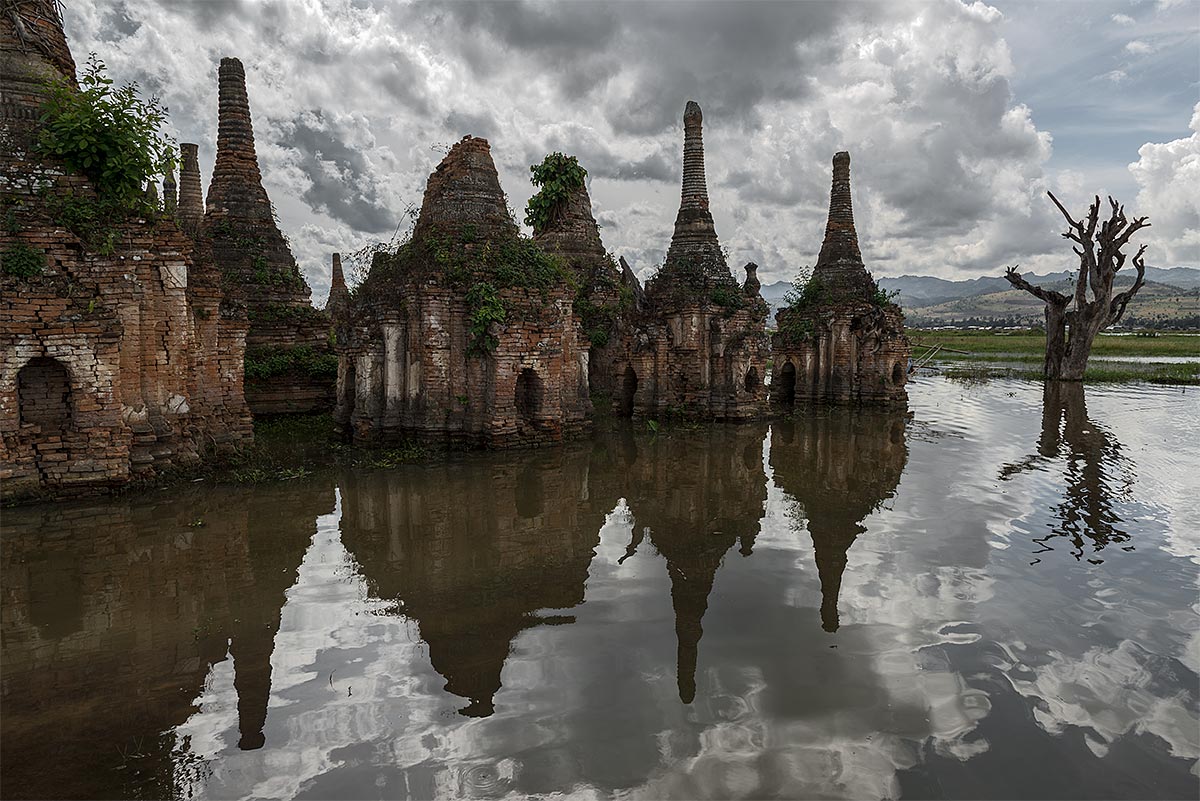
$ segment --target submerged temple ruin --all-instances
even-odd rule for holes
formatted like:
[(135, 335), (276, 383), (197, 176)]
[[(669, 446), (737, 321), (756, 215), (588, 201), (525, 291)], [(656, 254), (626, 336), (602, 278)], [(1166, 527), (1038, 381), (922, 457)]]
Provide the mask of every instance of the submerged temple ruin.
[[(582, 176), (526, 238), (511, 217), (486, 140), (467, 136), (453, 146), (429, 179), (411, 239), (393, 252), (377, 252), (365, 282), (350, 293), (335, 253), (329, 306), (317, 311), (262, 183), (242, 63), (223, 58), (218, 69), (219, 119), (213, 176), (204, 199), (197, 143), (182, 144), (179, 176), (141, 186), (142, 202), (113, 215), (101, 185), (36, 150), (49, 77), (74, 83), (75, 68), (53, 0), (27, 0), (0, 23), (4, 147), (0, 157), (0, 203), (7, 223), (0, 232), (0, 346), (0, 476), (14, 492), (111, 485), (249, 442), (251, 414), (329, 410), (359, 443), (406, 439), (495, 447), (555, 442), (590, 427), (594, 396), (623, 417), (746, 420), (768, 413), (767, 363), (774, 345), (775, 373), (770, 396), (779, 412), (801, 401), (903, 401), (909, 349), (899, 308), (882, 296), (863, 263), (852, 218), (848, 153), (836, 154), (827, 233), (812, 279), (780, 316), (772, 344), (755, 264), (747, 264), (743, 283), (732, 276), (713, 221), (706, 183), (701, 108), (689, 100), (685, 109), (681, 200), (665, 262), (643, 288), (628, 264), (606, 253)], [(71, 224), (80, 206), (99, 210), (103, 232)], [(554, 155), (586, 177), (573, 158)]]
[(684, 113), (684, 160), (681, 201), (670, 246), (663, 266), (646, 284), (641, 310), (622, 327), (622, 354), (614, 363), (614, 399), (618, 414), (654, 417), (675, 415), (703, 419), (749, 419), (764, 414), (768, 395), (763, 381), (770, 349), (765, 327), (769, 308), (760, 295), (755, 265), (746, 265), (746, 283), (739, 285), (730, 272), (710, 212), (705, 173), (701, 108), (689, 100)]
[[(197, 230), (197, 251), (218, 267), (226, 293), (245, 306), (250, 325), (247, 341), (246, 399), (253, 414), (328, 410), (332, 406), (337, 361), (331, 350), (329, 315), (311, 306), (310, 290), (274, 217), (274, 210), (262, 182), (255, 146), (243, 65), (237, 58), (222, 58), (219, 68), (219, 116), (216, 159), (202, 219)], [(191, 192), (198, 188), (199, 176), (185, 169), (181, 183), (188, 195), (186, 227), (190, 227), (196, 204)], [(185, 151), (185, 168), (196, 162)], [(185, 207), (181, 198), (181, 215)]]
[[(247, 324), (244, 314), (224, 302), (223, 290), (208, 264), (194, 262), (192, 243), (170, 217), (147, 203), (140, 207), (114, 206), (96, 180), (37, 149), (41, 115), (49, 94), (46, 81), (75, 82), (75, 68), (55, 2), (32, 0), (12, 6), (0, 22), (0, 210), (6, 224), (0, 228), (0, 476), (7, 500), (27, 493), (97, 489), (196, 460), (205, 453), (234, 447), (253, 436), (241, 385)], [(79, 219), (99, 219), (97, 226), (79, 225)]]
[(790, 305), (777, 313), (778, 330), (772, 338), (775, 373), (772, 380), (772, 401), (785, 411), (799, 402), (904, 402), (910, 347), (904, 332), (902, 311), (881, 292), (864, 265), (854, 225), (850, 183), (850, 155), (845, 151), (835, 154), (829, 212), (824, 241), (811, 277)]
[(339, 321), (337, 419), (349, 427), (356, 442), (379, 441), (403, 437), (497, 447), (557, 441), (588, 426), (591, 407), (587, 384), (586, 351), (572, 308), (575, 293), (559, 262), (521, 234), (509, 213), (487, 140), (467, 136), (454, 145), (430, 177), (411, 239), (395, 252), (378, 254), (351, 307)]

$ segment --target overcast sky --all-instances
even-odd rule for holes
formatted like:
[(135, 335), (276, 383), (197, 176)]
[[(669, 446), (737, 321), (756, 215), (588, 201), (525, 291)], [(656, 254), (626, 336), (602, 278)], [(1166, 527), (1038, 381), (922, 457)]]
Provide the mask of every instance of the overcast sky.
[(531, 191), (528, 168), (553, 149), (576, 155), (588, 171), (591, 196), (605, 245), (646, 278), (665, 255), (678, 205), (684, 104), (691, 98), (702, 104), (711, 207), (733, 268), (755, 260), (764, 283), (790, 278), (820, 250), (833, 152), (851, 151), (856, 220), (867, 266), (877, 275), (926, 274), (954, 278), (999, 274), (1008, 263), (1043, 272), (1074, 267), (1059, 217), (1044, 195), (1048, 188), (1081, 214), (1093, 193), (1114, 193), (1133, 213), (1150, 216), (1148, 264), (1200, 267), (1200, 3), (1181, 0), (962, 3), (957, 0), (868, 3), (397, 3), (390, 0), (119, 0), (67, 4), (65, 26), (77, 63), (95, 50), (118, 81), (133, 81), (165, 99), (178, 141), (198, 142), (206, 192), (214, 154), (217, 107), (216, 66), (223, 55), (244, 61), (258, 150), (267, 189), (320, 306), (328, 293), (329, 253), (353, 251), (410, 223), (405, 209), (419, 204), (426, 179), (451, 143), (466, 134), (487, 137), (518, 221)]

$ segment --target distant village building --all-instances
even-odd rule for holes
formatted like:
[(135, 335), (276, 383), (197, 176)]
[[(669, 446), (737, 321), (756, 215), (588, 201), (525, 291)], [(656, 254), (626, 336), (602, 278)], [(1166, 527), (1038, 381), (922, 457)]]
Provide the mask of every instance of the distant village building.
[(588, 427), (591, 407), (587, 383), (587, 353), (572, 308), (575, 293), (559, 262), (522, 236), (508, 211), (487, 140), (467, 136), (454, 145), (430, 178), (412, 236), (395, 254), (378, 254), (338, 331), (339, 374), (336, 418), (351, 429), (355, 442), (411, 437), (427, 440), (499, 447), (552, 442)]
[(824, 242), (810, 280), (793, 303), (777, 312), (778, 331), (772, 337), (774, 368), (771, 388), (772, 400), (777, 408), (789, 409), (799, 402), (905, 402), (908, 361), (911, 349), (903, 327), (903, 315), (899, 307), (883, 295), (863, 263), (854, 225), (850, 185), (850, 155), (841, 151), (834, 156), (830, 206)]
[(684, 164), (681, 202), (670, 246), (663, 267), (647, 283), (638, 313), (624, 320), (621, 329), (623, 354), (615, 361), (613, 381), (616, 411), (624, 416), (678, 416), (703, 419), (746, 419), (761, 416), (766, 411), (767, 395), (764, 380), (770, 348), (765, 328), (769, 307), (760, 295), (755, 265), (747, 265), (745, 283), (740, 285), (731, 274), (711, 217), (705, 176), (701, 108), (689, 100), (685, 112)]
[(197, 460), (203, 453), (234, 447), (253, 436), (242, 388), (246, 323), (244, 315), (223, 303), (222, 288), (192, 257), (192, 243), (167, 215), (148, 208), (122, 216), (105, 211), (103, 237), (72, 224), (67, 208), (98, 207), (104, 188), (35, 150), (49, 79), (75, 81), (75, 65), (66, 43), (57, 4), (52, 0), (30, 0), (7, 7), (0, 24), (0, 161), (0, 237), (0, 476), (6, 500), (28, 492), (96, 489)]
[[(243, 65), (237, 58), (223, 58), (219, 68), (219, 121), (215, 167), (197, 236), (197, 253), (217, 266), (227, 295), (245, 305), (250, 324), (247, 345), (246, 397), (253, 414), (328, 410), (332, 408), (337, 363), (331, 347), (329, 315), (310, 304), (311, 292), (274, 217), (273, 207), (263, 186), (255, 147)], [(183, 192), (179, 206), (185, 229), (192, 228), (197, 210), (198, 170), (193, 173), (194, 151), (184, 153)]]

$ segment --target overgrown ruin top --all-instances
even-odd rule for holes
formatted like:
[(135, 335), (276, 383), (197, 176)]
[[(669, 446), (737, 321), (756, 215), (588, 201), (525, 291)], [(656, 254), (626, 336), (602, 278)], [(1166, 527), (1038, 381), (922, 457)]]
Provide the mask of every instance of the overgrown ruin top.
[(368, 304), (402, 300), (401, 288), (435, 284), (478, 297), (509, 289), (535, 290), (542, 294), (554, 287), (565, 291), (569, 283), (561, 261), (547, 254), (532, 239), (522, 236), (510, 213), (486, 139), (467, 136), (453, 146), (430, 177), (411, 239), (394, 252), (377, 254), (361, 294)]

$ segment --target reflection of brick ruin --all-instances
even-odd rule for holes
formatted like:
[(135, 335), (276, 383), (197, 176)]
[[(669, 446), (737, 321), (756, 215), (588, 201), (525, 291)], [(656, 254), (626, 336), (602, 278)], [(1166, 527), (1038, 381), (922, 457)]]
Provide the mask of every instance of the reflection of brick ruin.
[[(0, 741), (6, 796), (36, 798), (63, 797), (165, 798), (204, 771), (205, 764), (180, 762), (171, 731), (190, 717), (214, 665), (232, 659), (237, 729), (228, 743), (245, 751), (262, 747), (272, 683), (272, 655), (288, 587), (293, 586), (317, 516), (334, 510), (333, 491), (281, 484), (269, 489), (231, 489), (213, 497), (211, 490), (148, 504), (145, 500), (111, 500), (95, 506), (44, 506), (6, 511), (0, 554), (4, 633), (3, 736)], [(71, 764), (67, 769), (46, 771), (47, 752), (52, 748)], [(138, 761), (123, 765), (119, 749), (139, 753)], [(191, 525), (200, 516), (205, 527)]]
[(696, 694), (696, 673), (703, 621), (716, 573), (727, 553), (736, 544), (742, 557), (751, 555), (767, 494), (762, 454), (765, 431), (759, 426), (712, 428), (695, 439), (655, 439), (623, 468), (628, 477), (625, 491), (634, 520), (634, 537), (626, 556), (636, 551), (645, 533), (665, 559), (671, 586), (677, 644), (677, 681), (680, 700), (691, 704)]
[(764, 381), (769, 345), (764, 327), (769, 308), (760, 295), (755, 265), (747, 265), (746, 283), (740, 286), (730, 273), (713, 224), (706, 187), (700, 106), (690, 100), (685, 111), (684, 167), (681, 202), (670, 247), (662, 269), (646, 283), (643, 310), (622, 327), (623, 354), (614, 365), (613, 387), (616, 410), (621, 414), (654, 417), (673, 414), (710, 419), (747, 419), (763, 414), (767, 397)]
[[(235, 445), (250, 438), (249, 417), (242, 394), (242, 361), (246, 321), (222, 304), (221, 288), (205, 277), (206, 266), (192, 262), (192, 244), (168, 217), (112, 220), (103, 244), (69, 231), (60, 218), (66, 206), (97, 203), (96, 188), (83, 175), (67, 173), (63, 165), (33, 152), (47, 77), (74, 80), (74, 65), (54, 2), (43, 0), (14, 5), (0, 23), (0, 120), (0, 208), (8, 222), (0, 231), (0, 476), (7, 498), (31, 491), (93, 488), (123, 483), (133, 476), (195, 461), (203, 452)], [(17, 276), (12, 270), (21, 258), (35, 261), (41, 275)]]
[(822, 592), (821, 619), (824, 630), (834, 632), (839, 627), (838, 598), (850, 547), (865, 530), (863, 520), (893, 496), (907, 461), (906, 429), (907, 411), (898, 408), (854, 410), (834, 415), (819, 413), (798, 415), (772, 424), (770, 462), (777, 485), (799, 503), (798, 513), (807, 521), (807, 530), (812, 539)]
[[(250, 323), (246, 353), (251, 364), (290, 361), (292, 366), (284, 372), (261, 377), (246, 375), (245, 392), (253, 413), (296, 412), (328, 409), (332, 403), (334, 378), (332, 358), (324, 368), (320, 356), (330, 353), (328, 315), (311, 307), (309, 289), (275, 220), (273, 209), (262, 182), (256, 153), (243, 66), (236, 58), (223, 58), (219, 70), (219, 120), (216, 159), (196, 249), (218, 266), (227, 293), (246, 305)], [(183, 187), (190, 192), (193, 178), (185, 171)], [(188, 200), (189, 216), (195, 201)]]
[[(412, 238), (398, 253), (379, 255), (359, 291), (355, 306), (339, 324), (339, 369), (337, 418), (350, 427), (357, 442), (412, 436), (429, 440), (500, 446), (556, 441), (585, 427), (591, 410), (586, 373), (586, 354), (572, 310), (573, 294), (565, 275), (541, 272), (546, 255), (521, 235), (509, 214), (486, 139), (467, 137), (455, 144), (429, 179)], [(513, 276), (542, 285), (520, 286)]]
[[(486, 717), (494, 712), (494, 697), (501, 687), (501, 673), (516, 638), (527, 628), (573, 622), (567, 610), (584, 602), (584, 585), (607, 510), (602, 503), (616, 504), (613, 497), (575, 503), (587, 495), (589, 453), (584, 449), (541, 451), (495, 461), (363, 475), (344, 487), (342, 537), (376, 597), (402, 602), (397, 611), (417, 622), (433, 668), (445, 679), (445, 690), (469, 701), (460, 711), (469, 717)], [(474, 503), (448, 504), (427, 502), (434, 497), (475, 497)]]
[(824, 242), (807, 289), (796, 303), (777, 314), (779, 330), (773, 335), (774, 373), (772, 380), (772, 401), (786, 410), (798, 401), (865, 402), (903, 402), (910, 350), (899, 307), (878, 297), (878, 288), (863, 263), (854, 226), (850, 184), (850, 156), (844, 151), (834, 156), (830, 207)]

